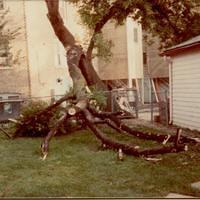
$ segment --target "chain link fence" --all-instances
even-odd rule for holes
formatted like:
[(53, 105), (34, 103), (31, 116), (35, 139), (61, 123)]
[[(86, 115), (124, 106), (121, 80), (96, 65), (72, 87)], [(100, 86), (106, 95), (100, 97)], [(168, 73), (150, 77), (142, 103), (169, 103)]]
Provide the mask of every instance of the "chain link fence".
[(153, 122), (157, 122), (161, 123), (165, 125), (168, 125), (169, 119), (169, 102), (168, 93), (167, 91), (159, 92), (161, 93), (151, 91), (150, 99), (149, 102), (144, 104), (141, 97), (141, 94), (138, 94), (138, 91), (133, 89), (115, 89), (113, 90), (106, 93), (106, 94), (109, 100), (108, 103), (108, 107), (110, 111), (114, 112), (121, 111), (119, 110), (124, 111), (126, 115), (128, 115), (133, 118), (137, 118)]
[[(141, 99), (142, 94), (138, 94), (138, 90), (128, 88), (124, 89), (120, 88), (121, 89), (114, 89), (110, 91), (104, 92), (107, 97), (107, 107), (109, 111), (114, 112), (123, 111), (127, 117), (133, 118), (137, 118), (142, 119), (153, 122), (159, 122), (165, 125), (168, 125), (169, 119), (169, 105), (168, 92), (166, 91), (158, 93), (151, 91), (150, 99), (149, 102), (144, 104)], [(63, 95), (55, 96), (42, 97), (30, 98), (23, 98), (18, 94), (14, 94), (12, 95), (8, 94), (6, 95), (0, 95), (0, 121), (8, 120), (6, 119), (11, 118), (15, 118), (19, 116), (20, 112), (21, 106), (31, 100), (44, 100), (53, 103), (57, 99), (61, 98)]]

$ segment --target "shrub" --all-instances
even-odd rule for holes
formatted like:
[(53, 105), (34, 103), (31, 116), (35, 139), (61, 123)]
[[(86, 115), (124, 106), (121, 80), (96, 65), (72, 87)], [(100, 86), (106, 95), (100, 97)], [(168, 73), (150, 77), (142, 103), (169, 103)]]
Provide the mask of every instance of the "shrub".
[[(57, 108), (47, 113), (44, 113), (46, 114), (39, 117), (39, 118), (34, 120), (34, 123), (32, 123), (27, 126), (23, 126), (20, 133), (19, 132), (19, 136), (26, 136), (33, 137), (44, 136), (48, 133), (50, 129), (55, 123), (59, 116), (59, 108)], [(19, 119), (22, 123), (28, 119), (29, 117), (33, 116), (37, 113), (45, 109), (48, 105), (48, 103), (44, 101), (40, 100), (36, 100), (38, 101), (30, 101), (23, 106), (21, 112), (21, 114)], [(18, 125), (16, 126), (20, 126), (22, 125)]]

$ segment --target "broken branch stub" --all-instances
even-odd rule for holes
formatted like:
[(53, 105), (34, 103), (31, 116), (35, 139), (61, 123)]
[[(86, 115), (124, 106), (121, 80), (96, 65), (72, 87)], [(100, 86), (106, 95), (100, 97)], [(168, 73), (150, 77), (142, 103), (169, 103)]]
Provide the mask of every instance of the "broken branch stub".
[(43, 156), (43, 158), (46, 158), (47, 155), (49, 150), (49, 143), (52, 138), (57, 132), (58, 129), (67, 118), (69, 118), (69, 117), (65, 112), (63, 116), (61, 116), (56, 125), (54, 128), (52, 128), (45, 138), (41, 145), (41, 149)]
[(182, 129), (180, 128), (178, 128), (177, 131), (175, 139), (174, 143), (175, 141), (175, 143), (176, 148), (179, 144), (182, 131)]

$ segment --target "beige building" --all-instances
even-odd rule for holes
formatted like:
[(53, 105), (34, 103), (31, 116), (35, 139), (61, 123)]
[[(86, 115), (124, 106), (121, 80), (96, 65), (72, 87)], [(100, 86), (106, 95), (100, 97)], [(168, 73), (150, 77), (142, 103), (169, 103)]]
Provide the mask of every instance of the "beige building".
[[(22, 1), (10, 0), (1, 0), (1, 11), (9, 9), (8, 17), (9, 21), (6, 28), (11, 30), (15, 28), (20, 28), (18, 36), (14, 40), (10, 41), (10, 53), (18, 60), (14, 63), (0, 63), (0, 74), (1, 78), (0, 85), (0, 93), (20, 93), (24, 96), (35, 97), (48, 97), (53, 94), (58, 95), (64, 95), (72, 84), (71, 79), (69, 75), (66, 61), (65, 50), (57, 39), (50, 24), (46, 15), (47, 11), (45, 1), (41, 0), (34, 1), (20, 0)], [(63, 17), (64, 21), (77, 38), (81, 40), (84, 35), (84, 31), (79, 24), (75, 24), (74, 21), (78, 21), (76, 12), (74, 8), (62, 1), (60, 3), (60, 11)]]
[[(139, 89), (139, 82), (141, 83), (143, 76), (143, 68), (142, 45), (142, 31), (141, 27), (138, 23), (133, 21), (131, 18), (128, 18), (123, 26), (118, 26), (116, 27), (114, 23), (109, 23), (104, 26), (103, 32), (105, 39), (112, 41), (113, 45), (111, 50), (113, 55), (111, 61), (107, 63), (99, 59), (98, 64), (98, 72), (102, 80), (108, 82), (117, 86), (117, 87), (126, 86), (130, 88), (135, 87)], [(118, 82), (115, 81), (118, 80)], [(121, 81), (121, 86), (120, 84)]]
[[(143, 66), (144, 72), (144, 102), (150, 102), (152, 97), (151, 96), (151, 91), (153, 95), (153, 98), (156, 102), (161, 101), (165, 101), (166, 99), (166, 94), (168, 93), (169, 89), (169, 78), (168, 63), (160, 54), (159, 45), (160, 47), (159, 38), (155, 37), (150, 39), (154, 42), (152, 44), (148, 44), (144, 39), (143, 42), (143, 62), (144, 68)], [(149, 37), (151, 37), (149, 35), (145, 34)]]
[(105, 39), (111, 40), (114, 45), (112, 49), (113, 56), (110, 63), (106, 63), (99, 59), (98, 66), (98, 71), (101, 78), (103, 80), (112, 86), (133, 88), (137, 90), (140, 97), (141, 102), (145, 103), (149, 103), (151, 100), (151, 91), (153, 95), (153, 99), (157, 102), (160, 101), (165, 100), (166, 93), (169, 89), (169, 82), (168, 63), (160, 56), (159, 47), (159, 38), (152, 38), (153, 42), (151, 45), (143, 40), (143, 32), (140, 24), (134, 21), (128, 17), (124, 25), (116, 27), (114, 23), (109, 23), (104, 27), (103, 32)]
[[(35, 97), (48, 97), (52, 95), (62, 95), (72, 86), (72, 82), (68, 72), (65, 53), (64, 49), (56, 37), (46, 15), (47, 11), (46, 5), (44, 0), (31, 1), (25, 0), (15, 1), (17, 0), (0, 0), (2, 9), (9, 8), (8, 16), (10, 20), (8, 24), (10, 29), (20, 27), (19, 35), (10, 43), (11, 48), (10, 52), (12, 53), (14, 58), (18, 58), (16, 63), (0, 65), (0, 73), (1, 77), (0, 88), (0, 93), (20, 93), (24, 96)], [(102, 80), (113, 83), (119, 87), (123, 87), (134, 88), (138, 90), (142, 101), (145, 97), (144, 90), (144, 83), (143, 78), (146, 72), (143, 69), (143, 55), (142, 32), (141, 26), (128, 17), (124, 25), (116, 27), (113, 23), (109, 23), (104, 27), (103, 32), (105, 38), (112, 40), (114, 45), (112, 49), (113, 56), (110, 63), (106, 63), (100, 59), (95, 60), (95, 67)], [(88, 38), (88, 32), (81, 25), (80, 20), (74, 7), (64, 1), (60, 1), (60, 11), (67, 26), (80, 44)]]
[[(70, 76), (69, 77), (64, 49), (57, 39), (48, 20), (46, 15), (47, 11), (45, 1), (41, 0), (35, 1), (29, 1), (23, 0), (19, 1), (11, 0), (1, 0), (4, 9), (9, 8), (9, 14), (10, 22), (8, 23), (9, 28), (20, 27), (20, 33), (14, 40), (10, 42), (12, 56), (18, 55), (18, 62), (11, 65), (0, 66), (1, 81), (0, 86), (0, 92), (13, 93), (20, 93), (25, 96), (36, 97), (41, 97), (50, 96), (51, 94), (62, 95), (72, 84)], [(95, 67), (103, 80), (122, 80), (126, 82), (129, 87), (136, 86), (138, 87), (138, 80), (141, 80), (143, 76), (142, 49), (141, 27), (130, 19), (127, 19), (125, 26), (121, 26), (117, 28), (111, 23), (104, 28), (104, 34), (106, 39), (112, 39), (114, 46), (112, 50), (113, 54), (113, 57), (110, 63), (105, 63), (100, 60), (96, 61)], [(87, 36), (87, 31), (80, 25), (80, 21), (75, 8), (63, 1), (60, 1), (60, 11), (67, 26), (74, 35), (78, 42), (84, 41)]]

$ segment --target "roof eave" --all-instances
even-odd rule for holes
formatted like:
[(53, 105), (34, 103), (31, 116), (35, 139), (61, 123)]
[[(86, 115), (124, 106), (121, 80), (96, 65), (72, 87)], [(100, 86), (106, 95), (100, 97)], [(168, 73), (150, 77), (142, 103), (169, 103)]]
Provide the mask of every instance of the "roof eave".
[(179, 47), (171, 48), (167, 50), (166, 50), (161, 54), (164, 56), (172, 56), (172, 55), (180, 53), (185, 51), (188, 50), (200, 48), (200, 42), (196, 42), (198, 43), (195, 43)]

